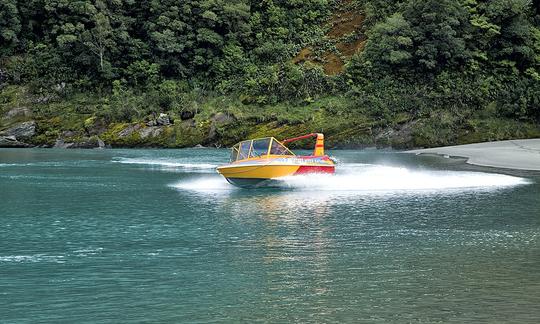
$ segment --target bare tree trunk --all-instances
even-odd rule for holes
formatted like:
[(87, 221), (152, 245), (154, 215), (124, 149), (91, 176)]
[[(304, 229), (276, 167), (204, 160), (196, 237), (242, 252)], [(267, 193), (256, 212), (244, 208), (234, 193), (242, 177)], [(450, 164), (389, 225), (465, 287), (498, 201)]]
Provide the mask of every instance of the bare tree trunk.
[(104, 56), (103, 50), (100, 50), (99, 54), (100, 60), (100, 66), (102, 72), (103, 70), (103, 54)]

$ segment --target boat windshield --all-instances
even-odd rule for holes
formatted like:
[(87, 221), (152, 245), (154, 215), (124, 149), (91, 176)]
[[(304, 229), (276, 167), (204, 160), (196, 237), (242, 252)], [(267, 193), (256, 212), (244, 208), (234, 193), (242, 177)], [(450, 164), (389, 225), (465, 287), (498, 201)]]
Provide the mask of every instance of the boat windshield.
[(274, 139), (273, 138), (270, 150), (270, 155), (294, 155), (292, 152), (278, 141)]
[(255, 158), (265, 156), (268, 154), (269, 147), (271, 139), (272, 138), (262, 138), (264, 139), (260, 139), (254, 140), (252, 141), (252, 145), (249, 157), (251, 158)]
[(232, 148), (231, 152), (230, 161), (232, 162), (236, 161), (239, 153), (239, 144), (237, 144)]
[(244, 141), (237, 144), (232, 148), (230, 160), (232, 162), (245, 159), (252, 158), (257, 158), (264, 157), (270, 155), (294, 155), (291, 151), (274, 138), (261, 138), (263, 139), (250, 140)]
[(245, 141), (240, 143), (238, 157), (237, 155), (237, 160), (241, 160), (246, 159), (249, 157), (249, 153), (251, 146), (251, 142), (253, 141)]

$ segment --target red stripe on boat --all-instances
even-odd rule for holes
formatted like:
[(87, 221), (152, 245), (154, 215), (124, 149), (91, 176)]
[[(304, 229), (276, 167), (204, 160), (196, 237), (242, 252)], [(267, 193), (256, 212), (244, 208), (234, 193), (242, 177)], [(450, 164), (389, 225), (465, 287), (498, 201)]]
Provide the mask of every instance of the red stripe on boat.
[(295, 173), (295, 175), (303, 174), (316, 173), (325, 173), (332, 174), (336, 171), (334, 166), (300, 166), (298, 170)]

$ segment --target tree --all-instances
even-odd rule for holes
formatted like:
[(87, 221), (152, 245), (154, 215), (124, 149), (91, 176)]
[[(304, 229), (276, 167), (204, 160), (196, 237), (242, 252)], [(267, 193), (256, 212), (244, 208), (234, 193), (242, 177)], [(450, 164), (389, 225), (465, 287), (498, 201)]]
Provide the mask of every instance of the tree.
[(470, 26), (468, 19), (468, 13), (458, 2), (451, 0), (410, 0), (404, 7), (402, 12), (395, 13), (384, 21), (375, 25), (369, 35), (367, 44), (361, 58), (362, 63), (373, 67), (381, 73), (397, 73), (401, 74), (414, 73), (424, 76), (436, 74), (447, 68), (459, 69), (470, 56), (470, 52), (466, 45), (466, 38), (469, 32)]
[(489, 39), (481, 49), (488, 52), (491, 57), (492, 61), (504, 62), (505, 65), (509, 64), (523, 71), (531, 67), (536, 67), (540, 64), (538, 35), (540, 35), (540, 29), (532, 23), (531, 12), (531, 2), (528, 0), (493, 0), (479, 6), (480, 13), (484, 15), (493, 25), (497, 26), (499, 32)]
[(113, 31), (109, 22), (109, 18), (102, 12), (97, 12), (93, 17), (93, 21), (95, 25), (92, 29), (85, 31), (82, 36), (83, 41), (90, 51), (99, 58), (100, 71), (104, 73), (105, 57), (106, 52), (114, 45), (111, 35), (112, 36)]
[(21, 30), (21, 23), (19, 18), (19, 14), (16, 0), (3, 0), (0, 4), (0, 55), (7, 54), (2, 52), (9, 52), (18, 42), (18, 36)]
[(372, 65), (378, 70), (385, 71), (395, 69), (409, 69), (412, 63), (412, 59), (414, 55), (413, 40), (415, 33), (412, 28), (410, 23), (406, 20), (401, 13), (396, 13), (384, 21), (376, 25), (370, 33), (368, 42), (362, 55), (365, 64)]
[(458, 68), (470, 57), (469, 49), (466, 46), (466, 37), (470, 32), (469, 16), (467, 12), (460, 1), (450, 0), (412, 0), (404, 7), (403, 15), (406, 21), (412, 26), (413, 34), (413, 64), (418, 64), (418, 69), (420, 72), (431, 71), (439, 71), (447, 67)]

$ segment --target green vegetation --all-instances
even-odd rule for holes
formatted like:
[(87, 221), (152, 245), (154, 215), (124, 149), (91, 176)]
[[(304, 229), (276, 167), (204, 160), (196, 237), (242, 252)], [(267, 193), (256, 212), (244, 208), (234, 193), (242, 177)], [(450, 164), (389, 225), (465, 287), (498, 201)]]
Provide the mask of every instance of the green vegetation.
[[(0, 115), (21, 107), (29, 108), (33, 114), (0, 119), (0, 130), (30, 118), (37, 121), (36, 135), (30, 141), (37, 145), (51, 145), (60, 138), (76, 142), (84, 138), (101, 139), (116, 146), (161, 146), (228, 145), (245, 137), (269, 135), (285, 137), (313, 131), (324, 131), (330, 145), (343, 147), (369, 145), (402, 147), (443, 145), (478, 141), (540, 136), (540, 1), (520, 0), (342, 0), (269, 0), (261, 1), (239, 0), (134, 1), (130, 0), (4, 0), (0, 5)], [(154, 122), (164, 112), (171, 121), (158, 125)]]

